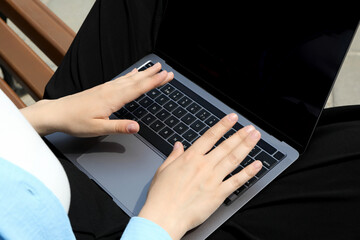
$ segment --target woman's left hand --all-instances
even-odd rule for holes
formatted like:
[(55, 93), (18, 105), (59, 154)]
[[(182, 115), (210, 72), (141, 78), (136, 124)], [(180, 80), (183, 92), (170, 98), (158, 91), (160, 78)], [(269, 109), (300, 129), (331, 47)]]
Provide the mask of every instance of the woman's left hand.
[(160, 71), (162, 66), (158, 63), (144, 71), (139, 72), (135, 69), (129, 73), (117, 79), (92, 88), (76, 94), (71, 95), (55, 100), (42, 100), (27, 108), (21, 109), (23, 114), (39, 134), (44, 135), (59, 131), (81, 137), (88, 137), (118, 133), (135, 133), (139, 131), (139, 124), (135, 121), (123, 119), (115, 120), (110, 120), (109, 117), (113, 112), (117, 111), (127, 103), (132, 101), (152, 89), (165, 84), (174, 78), (173, 72)]

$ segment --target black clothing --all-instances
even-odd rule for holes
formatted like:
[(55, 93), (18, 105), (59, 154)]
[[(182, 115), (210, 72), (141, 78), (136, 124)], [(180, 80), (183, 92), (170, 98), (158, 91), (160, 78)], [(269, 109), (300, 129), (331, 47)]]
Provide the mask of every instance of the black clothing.
[[(289, 168), (210, 236), (209, 239), (360, 239), (360, 232), (358, 220), (360, 212), (360, 124), (360, 106), (325, 109), (307, 151)], [(57, 98), (84, 90), (108, 81), (153, 49), (157, 32), (166, 4), (166, 0), (97, 0), (82, 26), (61, 64), (47, 86), (44, 94), (44, 98)], [(63, 165), (70, 181), (71, 191), (71, 201), (69, 217), (77, 239), (119, 239), (129, 219), (127, 215), (98, 186), (53, 148)]]

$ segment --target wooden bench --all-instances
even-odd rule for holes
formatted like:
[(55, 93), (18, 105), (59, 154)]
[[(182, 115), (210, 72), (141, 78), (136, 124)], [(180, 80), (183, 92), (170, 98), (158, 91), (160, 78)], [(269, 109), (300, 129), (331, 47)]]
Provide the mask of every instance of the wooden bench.
[[(72, 30), (45, 5), (39, 0), (0, 0), (0, 12), (13, 22), (23, 33), (57, 65), (59, 65), (66, 52), (75, 36), (75, 32)], [(42, 98), (46, 84), (52, 76), (53, 72), (49, 66), (6, 24), (7, 23), (0, 18), (0, 65), (22, 85), (36, 101)], [(19, 109), (26, 106), (19, 97), (4, 80), (0, 78), (0, 87), (15, 104)]]

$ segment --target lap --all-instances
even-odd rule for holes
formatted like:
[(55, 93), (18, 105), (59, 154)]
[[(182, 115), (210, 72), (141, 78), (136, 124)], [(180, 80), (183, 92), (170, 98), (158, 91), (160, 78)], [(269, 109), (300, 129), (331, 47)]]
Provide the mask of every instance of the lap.
[[(309, 239), (339, 238), (344, 239), (360, 238), (355, 218), (360, 214), (357, 204), (360, 198), (360, 165), (360, 107), (326, 110), (307, 150), (298, 160), (216, 231), (211, 235), (209, 239)], [(45, 98), (56, 98), (77, 92), (108, 81), (151, 50), (155, 43), (156, 34), (166, 3), (160, 0), (98, 0), (87, 17), (63, 61), (47, 86), (45, 94)], [(69, 217), (77, 239), (118, 239), (130, 218), (94, 183), (69, 162), (58, 154), (69, 177), (72, 196)]]

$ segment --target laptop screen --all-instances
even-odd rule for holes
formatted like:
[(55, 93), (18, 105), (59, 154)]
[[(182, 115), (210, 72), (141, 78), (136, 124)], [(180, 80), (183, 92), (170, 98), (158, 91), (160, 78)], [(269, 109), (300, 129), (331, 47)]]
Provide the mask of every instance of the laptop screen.
[(346, 16), (339, 14), (340, 8), (338, 4), (316, 9), (305, 6), (288, 6), (262, 5), (258, 2), (234, 5), (232, 1), (197, 1), (170, 1), (158, 36), (156, 50), (173, 67), (255, 123), (280, 139), (295, 144), (300, 152), (305, 149), (328, 96), (351, 41), (359, 20), (358, 14), (349, 12)]

